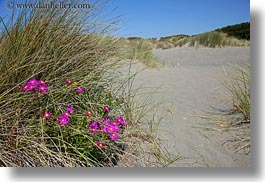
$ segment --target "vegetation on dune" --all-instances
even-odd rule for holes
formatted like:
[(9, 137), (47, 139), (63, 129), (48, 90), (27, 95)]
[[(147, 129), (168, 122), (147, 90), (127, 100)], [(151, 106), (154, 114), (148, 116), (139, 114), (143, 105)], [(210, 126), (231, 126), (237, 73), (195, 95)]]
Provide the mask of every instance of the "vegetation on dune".
[(237, 24), (228, 26), (218, 29), (214, 30), (216, 31), (226, 33), (228, 36), (233, 37), (240, 39), (246, 40), (250, 40), (250, 22), (244, 22), (246, 23)]
[(188, 37), (190, 36), (188, 35), (181, 34), (177, 35), (173, 35), (171, 36), (161, 37), (158, 39), (161, 41), (173, 41), (171, 42), (176, 41), (177, 41), (183, 38)]
[(250, 122), (250, 69), (249, 65), (246, 64), (246, 65), (236, 67), (235, 70), (235, 74), (231, 75), (231, 80), (227, 83), (227, 87), (232, 96), (232, 97), (231, 101), (234, 107), (235, 111), (236, 111), (243, 114), (245, 122)]
[(250, 149), (250, 111), (250, 70), (249, 63), (246, 63), (241, 65), (233, 67), (233, 74), (228, 75), (228, 79), (225, 85), (227, 88), (228, 92), (231, 97), (230, 101), (231, 101), (233, 108), (232, 112), (227, 116), (231, 115), (226, 120), (221, 126), (227, 125), (229, 129), (235, 131), (232, 138), (225, 142), (230, 145), (236, 152), (240, 152), (245, 154), (249, 154), (251, 150)]
[(221, 32), (214, 31), (201, 34), (190, 36), (179, 36), (175, 38), (174, 37), (163, 39), (158, 40), (160, 41), (155, 42), (156, 46), (156, 48), (168, 49), (169, 48), (186, 46), (193, 47), (201, 47), (199, 46), (208, 47), (215, 47), (236, 46), (245, 46), (249, 45), (249, 41), (245, 40), (240, 40), (236, 38), (227, 36), (227, 34)]
[(231, 132), (231, 137), (223, 142), (236, 152), (245, 154), (249, 154), (251, 150), (250, 149), (250, 88), (250, 72), (249, 63), (243, 63), (245, 64), (235, 66), (228, 72), (232, 71), (233, 72), (227, 75), (227, 79), (224, 84), (228, 92), (229, 98), (229, 102), (232, 106), (232, 108), (228, 110), (223, 110), (222, 108), (219, 112), (214, 115), (202, 117), (203, 118), (211, 121), (214, 126), (203, 126), (201, 127), (208, 130), (217, 131), (222, 131)]
[(245, 46), (249, 45), (249, 42), (245, 40), (240, 40), (236, 38), (227, 36), (225, 33), (224, 33), (213, 31), (214, 32), (209, 32), (197, 35), (195, 35), (189, 38), (185, 38), (187, 39), (186, 42), (189, 43), (189, 46), (194, 47), (202, 46), (209, 47), (216, 47), (235, 46)]
[(95, 3), (89, 8), (81, 11), (72, 9), (32, 9), (28, 11), (22, 11), (12, 20), (8, 22), (1, 19), (0, 52), (0, 166), (110, 166), (117, 164), (117, 155), (123, 153), (126, 145), (122, 134), (132, 122), (130, 104), (124, 87), (116, 84), (114, 78), (118, 75), (117, 68), (120, 64), (118, 58), (120, 49), (117, 39), (105, 35), (110, 29), (109, 23), (101, 24), (92, 22), (98, 21), (97, 16), (99, 4)]
[(214, 47), (237, 46), (249, 46), (250, 34), (250, 22), (245, 22), (247, 23), (243, 23), (229, 26), (214, 30), (214, 31), (204, 33), (196, 35), (191, 36), (183, 34), (178, 35), (166, 36), (167, 37), (153, 38), (145, 39), (138, 37), (132, 37), (128, 38), (129, 41), (140, 40), (152, 45), (153, 48), (169, 49), (170, 48), (186, 46), (193, 47), (201, 47), (199, 46), (208, 47)]
[(153, 45), (151, 42), (143, 40), (144, 39), (132, 39), (124, 45), (125, 49), (127, 49), (123, 52), (125, 53), (124, 58), (133, 60), (137, 60), (149, 67), (155, 68), (159, 67), (159, 64), (156, 59), (152, 53)]
[[(153, 147), (160, 149), (157, 139), (153, 135), (152, 131), (140, 126), (139, 122), (144, 115), (145, 103), (138, 105), (134, 99), (136, 93), (132, 89), (134, 75), (128, 70), (124, 73), (124, 67), (131, 67), (128, 61), (124, 66), (124, 53), (132, 59), (143, 59), (147, 65), (154, 66), (151, 62), (152, 55), (150, 46), (142, 42), (135, 42), (129, 45), (126, 39), (118, 39), (108, 35), (116, 21), (99, 23), (99, 16), (102, 4), (96, 2), (87, 9), (81, 10), (69, 9), (33, 9), (21, 12), (8, 21), (1, 19), (0, 50), (0, 166), (47, 167), (73, 167), (80, 166), (84, 167), (105, 166), (134, 166), (136, 163), (122, 163), (124, 157), (135, 162), (141, 162), (141, 166), (151, 166), (150, 160), (139, 158), (141, 150), (138, 146)], [(151, 155), (150, 150), (142, 155)], [(158, 150), (162, 156), (163, 151)]]

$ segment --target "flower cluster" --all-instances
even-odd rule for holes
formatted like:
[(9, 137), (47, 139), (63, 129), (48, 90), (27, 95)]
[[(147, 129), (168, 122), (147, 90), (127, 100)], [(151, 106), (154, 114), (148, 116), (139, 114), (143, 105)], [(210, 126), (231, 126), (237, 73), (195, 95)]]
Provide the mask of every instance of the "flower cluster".
[[(104, 118), (101, 118), (96, 115), (97, 112), (93, 112), (92, 110), (88, 109), (84, 115), (84, 116), (88, 118), (89, 123), (88, 125), (89, 133), (94, 136), (96, 140), (97, 138), (96, 144), (99, 149), (101, 149), (105, 148), (106, 140), (104, 139), (108, 138), (107, 141), (113, 141), (117, 140), (122, 130), (122, 128), (126, 126), (126, 122), (123, 117), (119, 116), (117, 117), (109, 116), (111, 109), (108, 105), (103, 105), (101, 114), (102, 114)], [(71, 118), (74, 112), (74, 109), (72, 105), (68, 105), (63, 113), (58, 117), (54, 117), (51, 119), (53, 113), (49, 112), (45, 112), (42, 117), (46, 119), (46, 120), (52, 120), (56, 121), (59, 125), (66, 125), (70, 122), (70, 118)], [(45, 93), (48, 91), (46, 83), (44, 81), (33, 78), (28, 81), (21, 89), (23, 92), (30, 91), (34, 91), (37, 93)], [(77, 83), (68, 79), (64, 82), (68, 85), (73, 85), (76, 87), (75, 90), (78, 94), (84, 92), (84, 87), (80, 86), (77, 86)], [(102, 138), (103, 142), (98, 140), (98, 137)], [(87, 91), (90, 92), (90, 89)]]
[(70, 117), (73, 113), (74, 112), (73, 107), (72, 105), (68, 105), (66, 108), (66, 112), (65, 112), (58, 118), (57, 119), (58, 124), (61, 125), (67, 125), (70, 121)]
[(98, 133), (98, 132), (102, 134), (108, 134), (111, 141), (112, 140), (117, 140), (119, 135), (120, 128), (126, 125), (126, 124), (125, 120), (121, 117), (116, 117), (114, 121), (112, 121), (108, 118), (104, 118), (99, 120), (91, 121), (89, 125), (90, 133), (93, 134), (93, 135)]
[(36, 93), (46, 93), (48, 91), (46, 83), (42, 80), (38, 80), (34, 78), (33, 78), (29, 80), (26, 84), (22, 86), (21, 91), (25, 92), (30, 91), (36, 91)]

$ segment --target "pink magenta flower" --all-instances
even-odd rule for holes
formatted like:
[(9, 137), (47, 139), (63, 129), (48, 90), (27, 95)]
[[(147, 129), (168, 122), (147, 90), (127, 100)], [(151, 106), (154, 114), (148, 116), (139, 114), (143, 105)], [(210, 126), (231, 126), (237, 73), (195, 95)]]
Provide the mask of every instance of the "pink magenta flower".
[(92, 134), (96, 134), (98, 132), (98, 128), (90, 128), (90, 133)]
[(32, 79), (30, 79), (27, 83), (27, 85), (32, 85), (37, 86), (38, 82), (38, 80), (34, 78)]
[(73, 114), (74, 110), (73, 111), (73, 106), (72, 105), (68, 105), (66, 108), (67, 111), (70, 115)]
[(103, 118), (103, 123), (106, 125), (110, 125), (110, 119)]
[(30, 85), (29, 83), (28, 88), (29, 91), (34, 89), (38, 87), (35, 85)]
[(96, 134), (98, 131), (98, 124), (95, 120), (93, 123), (92, 121), (89, 125), (90, 133), (92, 134)]
[(103, 126), (103, 128), (101, 130), (102, 134), (108, 133), (107, 132), (107, 130), (108, 126)]
[(116, 120), (117, 122), (123, 125), (126, 125), (126, 122), (123, 117), (117, 117)]
[(72, 81), (68, 79), (65, 80), (67, 81), (65, 81), (67, 85), (71, 85), (72, 83)]
[(118, 126), (118, 123), (114, 121), (114, 123), (113, 121), (111, 125), (116, 126)]
[(59, 117), (58, 120), (59, 125), (67, 125), (69, 123), (70, 119), (69, 118), (62, 115), (62, 116)]
[(83, 87), (79, 86), (76, 88), (76, 92), (78, 93), (82, 93), (84, 91)]
[(110, 133), (110, 139), (113, 140), (117, 140), (118, 138), (118, 133), (114, 132), (115, 133)]
[(42, 93), (47, 93), (47, 86), (45, 85), (40, 85), (39, 88), (39, 92)]
[(71, 116), (70, 113), (66, 112), (65, 112), (61, 115), (65, 117), (70, 117)]
[(99, 149), (103, 149), (105, 147), (103, 143), (99, 141), (97, 141), (97, 146)]
[(110, 108), (109, 107), (105, 105), (103, 108), (104, 111), (109, 112), (110, 112)]
[(92, 111), (88, 110), (86, 113), (86, 116), (91, 117), (92, 117)]
[(38, 83), (39, 85), (43, 85), (46, 86), (46, 84), (43, 80), (39, 80)]
[(50, 118), (52, 113), (48, 112), (45, 112), (44, 114), (44, 118), (47, 119), (49, 119)]
[(25, 85), (21, 87), (21, 91), (22, 91), (24, 92), (29, 91), (29, 86), (27, 85)]
[(24, 93), (26, 91), (30, 91), (35, 89), (39, 89), (37, 90), (35, 90), (38, 95), (39, 91), (41, 93), (46, 93), (47, 91), (47, 87), (44, 81), (42, 80), (38, 80), (34, 78), (30, 79), (24, 86), (23, 85), (21, 89)]
[(110, 133), (114, 133), (119, 131), (119, 127), (114, 125), (111, 125), (107, 126), (107, 132)]

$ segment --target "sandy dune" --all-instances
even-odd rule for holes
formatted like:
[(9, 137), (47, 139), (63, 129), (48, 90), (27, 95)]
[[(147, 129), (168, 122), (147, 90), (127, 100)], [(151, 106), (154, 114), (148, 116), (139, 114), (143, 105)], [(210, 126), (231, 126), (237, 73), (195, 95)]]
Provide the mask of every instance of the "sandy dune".
[(168, 149), (170, 153), (182, 155), (185, 159), (178, 161), (170, 166), (198, 166), (231, 167), (246, 167), (250, 166), (250, 159), (249, 155), (235, 153), (228, 145), (222, 144), (227, 138), (231, 137), (232, 132), (219, 132), (207, 131), (196, 126), (207, 123), (208, 121), (199, 117), (208, 114), (214, 109), (210, 107), (216, 107), (224, 109), (229, 109), (229, 104), (223, 102), (228, 96), (223, 84), (225, 79), (225, 74), (230, 72), (231, 65), (239, 64), (250, 60), (250, 48), (246, 47), (228, 48), (177, 48), (165, 50), (154, 50), (154, 54), (165, 66), (159, 70), (153, 69), (147, 69), (143, 71), (136, 77), (135, 84), (135, 88), (141, 86), (145, 87), (139, 92), (148, 92), (157, 89), (155, 94), (142, 95), (138, 97), (140, 101), (151, 95), (152, 100), (157, 102), (162, 101), (163, 103), (158, 109), (156, 116), (156, 120), (160, 122), (158, 134), (164, 144)]

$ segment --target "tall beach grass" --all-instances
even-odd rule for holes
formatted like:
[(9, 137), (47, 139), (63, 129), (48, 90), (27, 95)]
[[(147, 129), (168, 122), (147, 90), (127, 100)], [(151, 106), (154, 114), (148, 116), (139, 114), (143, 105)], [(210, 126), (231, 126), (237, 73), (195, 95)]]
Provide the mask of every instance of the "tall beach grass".
[[(117, 156), (125, 151), (125, 141), (123, 137), (124, 127), (120, 131), (118, 140), (112, 141), (105, 135), (98, 134), (94, 135), (89, 132), (89, 124), (98, 117), (113, 119), (118, 116), (122, 116), (130, 126), (131, 119), (128, 108), (129, 104), (125, 96), (117, 93), (126, 93), (116, 89), (124, 89), (113, 85), (118, 74), (117, 68), (120, 64), (119, 57), (120, 46), (117, 40), (109, 35), (116, 20), (105, 22), (99, 22), (99, 14), (103, 5), (96, 1), (89, 9), (38, 9), (24, 10), (13, 16), (11, 20), (1, 19), (0, 48), (0, 166), (45, 166), (54, 167), (59, 166), (63, 167), (84, 166), (115, 166), (118, 160)], [(44, 81), (48, 89), (47, 93), (22, 92), (20, 88), (33, 78)], [(68, 105), (72, 105), (75, 111), (68, 125), (61, 126), (55, 121), (65, 110)], [(43, 117), (45, 112), (52, 112), (52, 119), (48, 120)], [(106, 146), (102, 150), (98, 144), (99, 139)], [(91, 118), (85, 115), (88, 110), (93, 112)], [(82, 87), (82, 93), (76, 92), (77, 86)], [(67, 79), (71, 80), (71, 85), (65, 84)], [(104, 106), (108, 106), (112, 110), (107, 112)]]
[(153, 46), (153, 44), (149, 41), (142, 39), (130, 39), (124, 46), (125, 49), (124, 54), (125, 52), (124, 58), (133, 60), (137, 60), (141, 62), (148, 67), (155, 68), (159, 67), (160, 65), (156, 58), (154, 56), (152, 52)]

